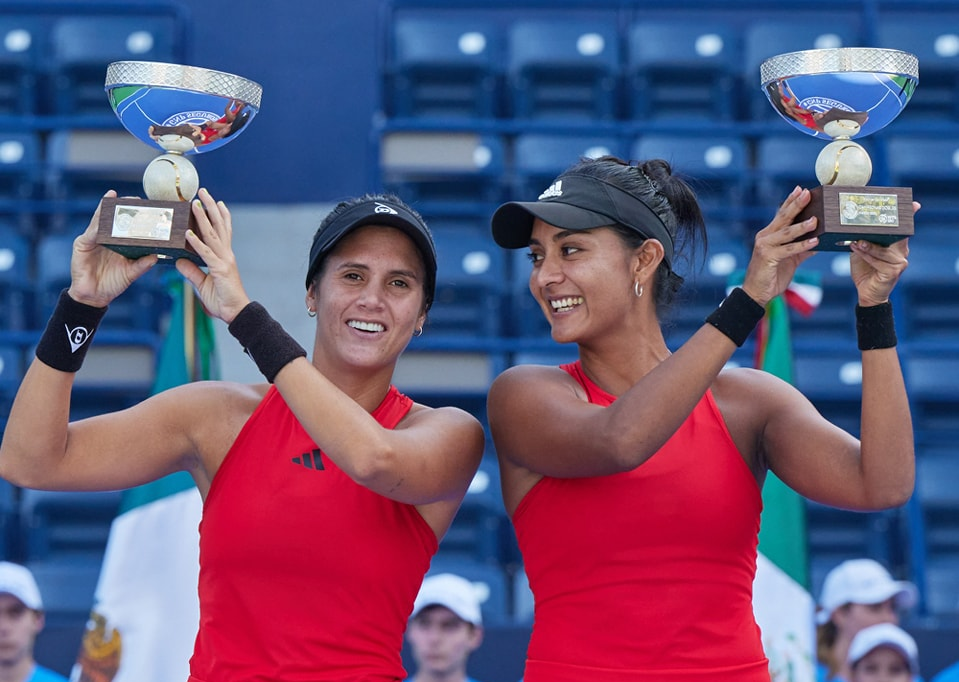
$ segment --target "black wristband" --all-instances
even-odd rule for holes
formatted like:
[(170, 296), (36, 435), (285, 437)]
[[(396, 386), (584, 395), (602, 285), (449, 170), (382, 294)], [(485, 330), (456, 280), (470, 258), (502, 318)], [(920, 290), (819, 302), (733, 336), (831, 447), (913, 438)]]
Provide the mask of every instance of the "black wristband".
[(897, 343), (892, 306), (889, 301), (877, 305), (865, 307), (857, 305), (855, 309), (858, 346), (862, 351), (896, 347)]
[(283, 367), (297, 358), (307, 356), (306, 352), (258, 302), (251, 302), (240, 312), (228, 326), (228, 330), (241, 344), (246, 352), (254, 361), (258, 368), (271, 384), (276, 376)]
[(107, 310), (107, 307), (100, 308), (83, 304), (72, 299), (65, 288), (61, 293), (45, 329), (36, 347), (35, 354), (40, 361), (54, 369), (65, 372), (77, 372), (81, 367), (95, 331)]
[(733, 289), (720, 305), (706, 318), (705, 322), (713, 326), (733, 341), (737, 346), (741, 347), (765, 313), (765, 308), (754, 300), (742, 289), (738, 287)]

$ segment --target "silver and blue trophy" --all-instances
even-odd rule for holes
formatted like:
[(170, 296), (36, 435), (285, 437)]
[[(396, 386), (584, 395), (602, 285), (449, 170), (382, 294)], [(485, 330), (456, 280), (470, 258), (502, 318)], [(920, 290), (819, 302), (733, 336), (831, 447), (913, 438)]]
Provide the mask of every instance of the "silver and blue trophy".
[(860, 239), (887, 245), (912, 235), (914, 230), (911, 188), (867, 186), (872, 174), (872, 162), (867, 152), (856, 140), (882, 129), (897, 117), (908, 103), (918, 83), (918, 59), (914, 54), (892, 49), (851, 47), (808, 50), (783, 54), (766, 59), (760, 66), (761, 83), (767, 97), (778, 113), (797, 130), (828, 142), (818, 156), (815, 167), (820, 186), (811, 189), (812, 197), (809, 205), (797, 220), (817, 216), (818, 222), (815, 234), (821, 239), (817, 251), (847, 251), (850, 243)]
[(199, 189), (198, 173), (190, 158), (219, 148), (233, 140), (248, 126), (260, 109), (262, 89), (257, 83), (228, 73), (197, 67), (157, 62), (123, 61), (111, 63), (107, 69), (105, 87), (111, 106), (126, 130), (145, 143), (162, 152), (146, 168), (142, 182), (147, 199), (121, 197), (103, 199), (98, 230), (98, 242), (132, 259), (154, 253), (165, 259), (188, 258), (202, 266), (202, 260), (185, 240), (187, 229), (194, 229), (190, 203)]

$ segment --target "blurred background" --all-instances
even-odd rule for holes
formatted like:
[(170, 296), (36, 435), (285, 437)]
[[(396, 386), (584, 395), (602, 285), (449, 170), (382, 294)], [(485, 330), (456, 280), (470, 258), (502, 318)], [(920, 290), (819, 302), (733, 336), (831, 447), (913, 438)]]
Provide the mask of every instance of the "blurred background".
[[(393, 190), (422, 212), (434, 230), (441, 262), (436, 300), (424, 336), (413, 341), (395, 376), (397, 385), (422, 403), (462, 405), (485, 422), (485, 392), (494, 375), (514, 363), (571, 360), (576, 350), (556, 345), (528, 292), (526, 258), (497, 249), (488, 237), (488, 216), (502, 200), (534, 198), (576, 158), (610, 153), (628, 159), (664, 157), (695, 186), (708, 217), (710, 247), (686, 270), (689, 292), (670, 328), (669, 343), (677, 346), (702, 322), (748, 257), (751, 240), (794, 185), (815, 186), (814, 161), (824, 142), (799, 134), (775, 113), (759, 87), (759, 64), (767, 57), (794, 50), (850, 46), (893, 47), (918, 55), (920, 84), (905, 111), (885, 129), (863, 140), (874, 164), (871, 186), (909, 186), (924, 208), (917, 217), (908, 272), (895, 292), (896, 317), (917, 437), (918, 479), (915, 497), (904, 508), (862, 515), (805, 503), (808, 589), (817, 597), (824, 573), (845, 558), (870, 556), (918, 586), (923, 599), (903, 624), (917, 637), (926, 679), (959, 656), (959, 199), (959, 7), (952, 1), (875, 0), (783, 3), (774, 0), (643, 2), (634, 1), (284, 0), (7, 1), (0, 6), (0, 427), (56, 296), (68, 280), (69, 247), (107, 189), (141, 195), (141, 173), (155, 152), (122, 130), (102, 91), (106, 65), (119, 59), (174, 62), (227, 71), (263, 85), (262, 110), (238, 139), (195, 161), (203, 185), (234, 212), (236, 250), (248, 289), (308, 348), (313, 344), (301, 284), (312, 232), (335, 201), (370, 190)], [(76, 495), (2, 487), (0, 555), (33, 566), (48, 603), (48, 629), (39, 642), (38, 659), (66, 673), (76, 656), (107, 538), (123, 492)], [(487, 585), (487, 642), (474, 657), (474, 675), (489, 682), (518, 679), (532, 615), (525, 575), (498, 493), (496, 462), (491, 444), (470, 493), (435, 562)], [(852, 318), (855, 295), (845, 254), (821, 253), (802, 267), (823, 298), (808, 317), (790, 307), (794, 381), (824, 414), (855, 434), (858, 430), (860, 368)], [(157, 268), (113, 306), (76, 385), (74, 417), (125, 407), (150, 394), (172, 306), (165, 269)], [(217, 323), (215, 336), (221, 377), (259, 382), (255, 368)], [(733, 362), (751, 366), (754, 348), (750, 341)]]

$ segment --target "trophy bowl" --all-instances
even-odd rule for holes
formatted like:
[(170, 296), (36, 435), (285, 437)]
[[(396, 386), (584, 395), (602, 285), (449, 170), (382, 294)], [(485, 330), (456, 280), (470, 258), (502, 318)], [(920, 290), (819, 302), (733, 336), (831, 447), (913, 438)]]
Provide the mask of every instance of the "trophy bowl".
[(259, 84), (236, 75), (198, 67), (147, 61), (121, 61), (109, 64), (106, 72), (105, 89), (112, 108), (126, 130), (145, 143), (161, 152), (145, 169), (143, 183), (146, 199), (123, 197), (103, 200), (98, 228), (98, 242), (130, 258), (136, 258), (152, 253), (169, 262), (184, 257), (202, 265), (202, 260), (185, 240), (186, 231), (194, 228), (190, 203), (199, 188), (198, 174), (190, 157), (215, 150), (236, 138), (259, 112), (262, 90)]
[(911, 188), (866, 187), (872, 173), (872, 162), (866, 150), (855, 140), (881, 130), (898, 116), (908, 103), (918, 83), (918, 58), (912, 54), (894, 49), (852, 47), (808, 50), (783, 54), (768, 58), (760, 66), (760, 76), (763, 89), (772, 106), (791, 126), (808, 135), (830, 141), (818, 155), (815, 171), (821, 185), (811, 190), (813, 198), (799, 220), (814, 215), (819, 219), (815, 234), (821, 238), (817, 250), (847, 250), (851, 242), (862, 239), (886, 245), (914, 234)]

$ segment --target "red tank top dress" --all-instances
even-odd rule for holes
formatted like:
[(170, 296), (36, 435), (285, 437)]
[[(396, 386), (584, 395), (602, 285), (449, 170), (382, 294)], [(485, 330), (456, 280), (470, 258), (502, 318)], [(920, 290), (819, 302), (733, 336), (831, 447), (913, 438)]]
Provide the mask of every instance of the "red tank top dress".
[[(214, 478), (204, 506), (200, 530), (200, 626), (191, 663), (190, 682), (392, 682), (406, 678), (400, 655), (403, 635), (418, 589), (438, 545), (435, 535), (414, 506), (394, 502), (355, 483), (321, 452), (303, 429), (274, 386), (269, 391), (244, 426)], [(393, 387), (373, 415), (382, 426), (393, 429), (413, 403)]]
[[(734, 444), (710, 392), (706, 393), (680, 428), (652, 458), (632, 471), (601, 477), (563, 479), (543, 477), (518, 504), (513, 520), (535, 602), (535, 617), (526, 666), (525, 682), (628, 682), (632, 681), (703, 682), (769, 682), (768, 664), (752, 609), (752, 588), (756, 565), (761, 495), (756, 481)], [(562, 367), (585, 388), (591, 403), (607, 407), (616, 399), (587, 379), (578, 362)]]

